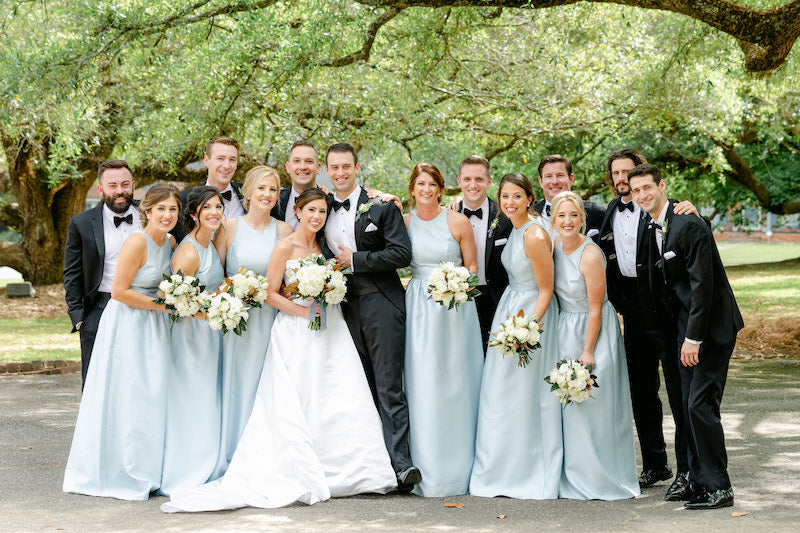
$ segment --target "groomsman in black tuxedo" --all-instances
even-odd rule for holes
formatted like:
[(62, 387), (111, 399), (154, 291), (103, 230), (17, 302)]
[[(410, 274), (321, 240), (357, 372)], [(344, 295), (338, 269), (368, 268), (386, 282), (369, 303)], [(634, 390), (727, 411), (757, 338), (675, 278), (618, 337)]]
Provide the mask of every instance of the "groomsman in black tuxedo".
[(272, 210), (271, 215), (276, 219), (285, 221), (296, 230), (299, 223), (294, 211), (295, 199), (305, 190), (316, 186), (316, 178), (321, 167), (315, 147), (310, 141), (300, 140), (292, 144), (288, 160), (285, 165), (286, 170), (290, 177), (292, 185), (281, 189), (278, 200)]
[[(550, 224), (550, 214), (551, 203), (554, 197), (561, 192), (569, 191), (574, 181), (573, 166), (570, 158), (556, 154), (546, 156), (540, 160), (538, 168), (538, 180), (545, 198), (534, 203), (534, 208), (541, 216), (549, 232)], [(597, 240), (605, 209), (594, 202), (583, 200), (586, 216), (586, 235), (590, 238)]]
[(139, 229), (141, 225), (138, 211), (133, 204), (134, 180), (128, 164), (121, 159), (102, 162), (98, 169), (98, 190), (102, 200), (96, 207), (74, 216), (69, 221), (65, 245), (63, 270), (65, 295), (69, 316), (73, 325), (72, 333), (78, 330), (81, 344), (82, 388), (85, 383), (93, 347), (101, 315), (110, 298), (111, 285), (120, 248), (127, 237)]
[(400, 211), (394, 203), (371, 199), (355, 180), (360, 167), (355, 149), (349, 143), (336, 143), (329, 148), (326, 155), (326, 170), (335, 190), (331, 202), (325, 229), (326, 245), (325, 254), (334, 256), (340, 265), (351, 268), (353, 273), (348, 276), (347, 300), (342, 305), (342, 311), (362, 361), (381, 418), (386, 446), (398, 479), (398, 490), (403, 493), (410, 492), (422, 478), (419, 470), (412, 465), (408, 445), (408, 408), (402, 385), (405, 350), (405, 306), (404, 291), (396, 270), (409, 265), (411, 260), (411, 244)]
[[(204, 159), (208, 172), (208, 178), (203, 185), (212, 186), (219, 190), (223, 198), (223, 218), (235, 218), (245, 213), (242, 201), (241, 183), (231, 181), (238, 167), (239, 145), (237, 141), (229, 137), (219, 137), (214, 139), (207, 144)], [(183, 217), (179, 217), (178, 222), (171, 233), (175, 238), (177, 243), (180, 243), (187, 233), (182, 221)], [(189, 194), (195, 188), (188, 188), (181, 191), (181, 203), (184, 209), (186, 207)]]
[[(607, 290), (609, 299), (623, 318), (625, 347), (633, 410), (642, 456), (643, 470), (639, 479), (640, 488), (646, 488), (659, 481), (672, 479), (673, 473), (668, 461), (662, 425), (663, 418), (662, 405), (659, 396), (660, 380), (658, 367), (661, 360), (669, 400), (676, 429), (675, 446), (678, 473), (666, 496), (669, 501), (678, 498), (688, 487), (687, 433), (683, 410), (680, 376), (676, 354), (676, 332), (669, 317), (663, 313), (663, 306), (657, 306), (650, 295), (648, 270), (649, 250), (644, 234), (649, 216), (633, 201), (628, 181), (628, 172), (637, 165), (647, 162), (643, 155), (634, 149), (622, 149), (611, 154), (607, 163), (607, 173), (618, 196), (610, 202), (605, 212), (600, 231), (599, 244), (607, 259)], [(695, 208), (686, 202), (691, 209), (686, 212), (692, 212)]]
[(459, 165), (458, 183), (462, 192), (462, 201), (457, 204), (457, 210), (467, 216), (472, 226), (477, 248), (478, 273), (481, 283), (478, 288), (481, 293), (476, 299), (476, 304), (482, 336), (484, 355), (486, 351), (493, 317), (502, 294), (508, 284), (508, 276), (501, 262), (500, 257), (513, 226), (508, 218), (499, 211), (497, 203), (486, 195), (492, 180), (490, 165), (488, 160), (482, 156), (474, 155), (466, 158)]
[(653, 220), (650, 236), (655, 242), (656, 258), (651, 264), (654, 294), (660, 294), (677, 328), (684, 409), (688, 423), (690, 489), (685, 495), (687, 509), (713, 509), (733, 505), (733, 492), (727, 470), (727, 456), (720, 416), (720, 406), (726, 380), (729, 361), (735, 345), (737, 332), (743, 327), (743, 321), (725, 272), (711, 230), (703, 220), (695, 216), (675, 214), (672, 203), (668, 201), (665, 193), (666, 183), (655, 165), (643, 164), (630, 169), (628, 176), (633, 198)]

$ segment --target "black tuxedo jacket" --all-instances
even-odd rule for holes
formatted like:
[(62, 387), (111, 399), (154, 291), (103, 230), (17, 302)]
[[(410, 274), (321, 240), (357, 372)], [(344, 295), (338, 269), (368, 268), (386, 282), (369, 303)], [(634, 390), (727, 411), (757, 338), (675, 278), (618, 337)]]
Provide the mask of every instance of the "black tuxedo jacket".
[(285, 187), (280, 190), (278, 200), (271, 210), (271, 216), (276, 219), (281, 221), (285, 221), (286, 210), (291, 192), (292, 188), (290, 185), (289, 187)]
[[(357, 210), (354, 227), (354, 234), (357, 250), (353, 252), (352, 262), (354, 269), (352, 276), (362, 278), (372, 283), (400, 310), (405, 310), (405, 294), (396, 269), (409, 266), (411, 261), (411, 243), (400, 211), (393, 202), (383, 202), (378, 199), (370, 199), (363, 187), (355, 208), (359, 209), (364, 204), (372, 202), (372, 206), (365, 212), (360, 215)], [(323, 238), (320, 244), (324, 255), (329, 259), (334, 256)], [(334, 196), (328, 195), (329, 206)]]
[[(617, 259), (613, 230), (613, 222), (617, 212), (617, 206), (621, 200), (617, 197), (610, 202), (604, 214), (600, 228), (598, 243), (606, 258), (607, 288), (608, 297), (618, 312), (624, 312), (624, 308), (625, 304), (620, 283), (622, 279)], [(639, 232), (636, 249), (639, 251), (641, 241), (643, 217), (640, 217)], [(647, 214), (641, 211), (643, 215), (647, 216)]]
[[(66, 303), (68, 307), (68, 314), (73, 325), (73, 333), (77, 324), (83, 321), (85, 316), (94, 304), (103, 275), (105, 248), (102, 211), (104, 203), (101, 201), (96, 207), (73, 216), (69, 221), (64, 253), (63, 273)], [(138, 205), (138, 201), (134, 201), (134, 205)]]
[(723, 266), (711, 230), (704, 220), (693, 215), (675, 215), (671, 201), (666, 216), (667, 224), (660, 260), (656, 263), (656, 268), (661, 277), (659, 281), (666, 287), (664, 301), (678, 328), (678, 341), (686, 338), (722, 345), (735, 341), (737, 331), (743, 328), (743, 320)]
[[(513, 226), (509, 218), (499, 211), (497, 203), (488, 197), (488, 221), (484, 255), (485, 263), (484, 267), (487, 287), (488, 292), (496, 305), (508, 284), (508, 275), (501, 262), (501, 255)], [(458, 211), (463, 214), (464, 204), (462, 200)], [(491, 226), (496, 219), (497, 225), (493, 230)]]
[[(180, 194), (181, 203), (182, 207), (180, 216), (176, 225), (170, 233), (175, 237), (176, 243), (180, 244), (181, 242), (188, 232), (187, 232), (183, 223), (188, 201), (188, 196), (196, 187), (183, 189)], [(243, 201), (242, 184), (231, 181), (230, 183), (233, 190), (242, 204), (243, 205)]]
[[(583, 200), (584, 208), (586, 215), (586, 232), (587, 234), (592, 230), (600, 230), (603, 220), (605, 212), (602, 206), (590, 201)], [(534, 203), (534, 209), (539, 213), (543, 213), (545, 208), (546, 202), (544, 198)], [(591, 238), (597, 242), (599, 235), (595, 235)]]

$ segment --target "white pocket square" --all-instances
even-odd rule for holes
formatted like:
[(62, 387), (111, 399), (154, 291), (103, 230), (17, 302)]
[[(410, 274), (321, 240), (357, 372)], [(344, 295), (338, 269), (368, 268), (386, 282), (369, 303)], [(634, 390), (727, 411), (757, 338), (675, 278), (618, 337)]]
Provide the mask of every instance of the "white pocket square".
[(378, 228), (374, 223), (370, 222), (365, 229), (365, 232), (371, 232), (376, 231), (379, 229)]
[(494, 245), (496, 246), (500, 246), (506, 244), (508, 239), (506, 238), (501, 238), (503, 239), (498, 239), (494, 241)]
[(664, 255), (664, 259), (667, 260), (674, 259), (672, 258), (676, 257), (676, 253), (673, 251), (667, 251)]
[(591, 238), (599, 234), (599, 230), (595, 228), (591, 229), (587, 232), (586, 237)]

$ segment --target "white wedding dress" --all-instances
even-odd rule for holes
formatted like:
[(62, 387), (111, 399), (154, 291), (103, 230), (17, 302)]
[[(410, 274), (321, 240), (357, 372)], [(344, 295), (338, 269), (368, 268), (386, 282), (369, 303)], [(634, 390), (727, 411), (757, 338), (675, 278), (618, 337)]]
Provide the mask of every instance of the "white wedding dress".
[[(275, 320), (253, 410), (226, 474), (221, 478), (197, 488), (174, 490), (170, 501), (160, 506), (164, 512), (193, 512), (232, 509), (248, 506), (263, 508), (278, 508), (298, 502), (310, 505), (334, 497), (343, 497), (363, 493), (386, 493), (396, 489), (396, 479), (384, 442), (380, 420), (358, 355), (339, 306), (327, 306), (327, 330), (314, 332), (308, 328), (309, 319), (279, 312)], [(297, 260), (288, 260), (287, 267), (296, 267)]]

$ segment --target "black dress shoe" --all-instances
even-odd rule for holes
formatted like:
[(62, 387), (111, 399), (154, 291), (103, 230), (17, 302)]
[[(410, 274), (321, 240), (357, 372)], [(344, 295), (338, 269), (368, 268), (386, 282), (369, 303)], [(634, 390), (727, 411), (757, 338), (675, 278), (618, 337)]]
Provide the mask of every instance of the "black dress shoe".
[(668, 463), (662, 467), (657, 469), (644, 469), (639, 477), (639, 484), (640, 488), (646, 488), (651, 486), (657, 482), (672, 478), (673, 473)]
[(730, 488), (728, 489), (719, 489), (712, 491), (705, 491), (705, 493), (684, 504), (684, 508), (695, 510), (710, 509), (714, 509), (733, 506), (734, 500), (733, 490)]
[(693, 499), (697, 494), (696, 489), (691, 486), (689, 479), (689, 472), (679, 472), (673, 482), (668, 489), (665, 495), (665, 501), (688, 501)]
[(397, 474), (398, 484), (398, 494), (408, 494), (413, 490), (414, 486), (422, 481), (421, 471), (416, 467), (412, 466), (402, 471)]

